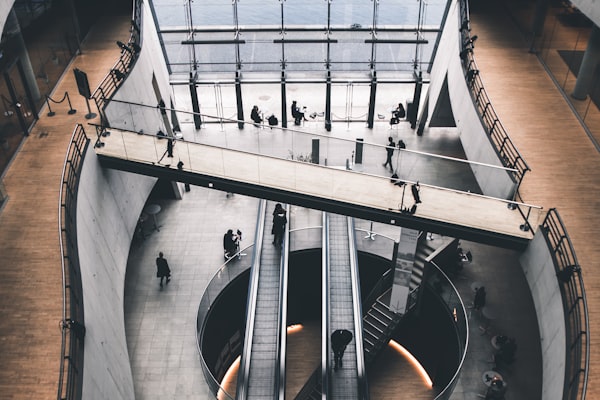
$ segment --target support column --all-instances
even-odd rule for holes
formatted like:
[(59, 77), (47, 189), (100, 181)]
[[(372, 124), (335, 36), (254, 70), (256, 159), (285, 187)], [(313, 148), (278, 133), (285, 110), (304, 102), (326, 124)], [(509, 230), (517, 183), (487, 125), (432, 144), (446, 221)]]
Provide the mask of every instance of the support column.
[(235, 85), (237, 103), (238, 127), (239, 129), (243, 129), (245, 124), (244, 123), (244, 116), (241, 85), (240, 79), (240, 75), (239, 70), (236, 74)]
[(533, 19), (532, 26), (532, 34), (530, 48), (529, 53), (536, 53), (535, 46), (535, 41), (537, 36), (539, 36), (543, 29), (548, 8), (549, 0), (537, 0), (536, 2)]
[(200, 114), (200, 110), (195, 82), (196, 76), (190, 72), (190, 80), (189, 85), (191, 100), (192, 105), (193, 117), (195, 128), (197, 130), (201, 129), (202, 122)]
[(407, 118), (411, 125), (411, 129), (415, 129), (420, 101), (421, 94), (422, 88), (422, 74), (420, 71), (415, 83), (415, 87), (413, 99), (411, 107), (407, 107)]
[(286, 87), (286, 83), (285, 72), (282, 71), (281, 76), (281, 103), (282, 108), (281, 110), (282, 116), (281, 120), (283, 129), (288, 127), (287, 122), (287, 108)]
[(578, 100), (585, 100), (591, 87), (594, 73), (600, 59), (600, 30), (595, 24), (589, 36), (587, 47), (577, 76), (575, 87), (571, 95), (574, 98)]
[(327, 74), (326, 91), (326, 96), (325, 119), (325, 128), (328, 132), (331, 131), (331, 78), (331, 74), (329, 70)]
[(373, 72), (372, 75), (370, 90), (369, 107), (367, 121), (369, 129), (372, 129), (374, 125), (375, 103), (376, 99), (377, 82), (376, 77), (376, 72)]
[(394, 268), (394, 277), (391, 294), (389, 307), (391, 311), (400, 314), (404, 314), (408, 306), (408, 300), (410, 289), (409, 287), (416, 253), (419, 231), (402, 227), (401, 231), (400, 240), (394, 246), (393, 262)]

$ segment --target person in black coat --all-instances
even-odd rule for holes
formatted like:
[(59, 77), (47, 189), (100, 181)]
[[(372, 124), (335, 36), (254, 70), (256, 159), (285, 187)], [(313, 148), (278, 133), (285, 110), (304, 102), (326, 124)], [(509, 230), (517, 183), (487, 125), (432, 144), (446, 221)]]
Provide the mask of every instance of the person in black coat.
[(480, 310), (485, 306), (486, 302), (486, 294), (485, 287), (482, 286), (476, 289), (473, 305), (474, 309), (479, 311)]
[(334, 353), (334, 371), (343, 366), (342, 365), (342, 359), (346, 348), (353, 338), (353, 334), (349, 331), (345, 329), (338, 329), (333, 332), (331, 336), (331, 346)]
[(157, 277), (160, 278), (160, 286), (162, 289), (163, 285), (163, 280), (166, 278), (167, 285), (170, 281), (171, 271), (169, 267), (168, 263), (164, 256), (162, 252), (159, 252), (159, 256), (156, 260), (157, 270)]
[(287, 221), (286, 211), (279, 202), (277, 203), (274, 210), (273, 215), (273, 223), (272, 232), (274, 236), (273, 240), (273, 244), (277, 246), (281, 246), (283, 238), (285, 232), (285, 228)]
[(250, 116), (254, 123), (254, 125), (258, 127), (262, 122), (263, 120), (260, 114), (260, 113), (259, 109), (257, 105), (254, 105), (252, 109), (251, 114)]
[(386, 147), (386, 160), (384, 164), (382, 165), (385, 167), (389, 165), (390, 168), (393, 173), (392, 156), (393, 156), (396, 145), (391, 136), (389, 137), (388, 138), (388, 143)]
[(307, 120), (304, 115), (304, 114), (300, 109), (298, 106), (296, 101), (294, 100), (292, 103), (291, 110), (295, 125), (301, 125), (301, 121), (303, 120)]
[(233, 233), (233, 229), (229, 229), (224, 235), (223, 239), (224, 255), (226, 260), (233, 257), (237, 250), (238, 246), (238, 241), (239, 239), (237, 235)]

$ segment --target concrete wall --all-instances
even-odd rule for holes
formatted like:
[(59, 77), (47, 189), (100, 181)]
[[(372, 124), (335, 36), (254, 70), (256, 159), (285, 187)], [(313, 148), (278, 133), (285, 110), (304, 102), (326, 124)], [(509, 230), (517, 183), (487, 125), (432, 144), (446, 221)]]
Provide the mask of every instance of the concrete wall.
[(146, 133), (156, 133), (159, 129), (166, 133), (168, 132), (157, 106), (159, 101), (153, 87), (153, 76), (155, 77), (161, 96), (168, 108), (170, 104), (170, 97), (171, 89), (169, 83), (169, 75), (165, 60), (162, 55), (162, 51), (151, 11), (147, 2), (143, 2), (142, 36), (141, 51), (135, 64), (129, 75), (122, 84), (113, 98), (119, 100), (149, 105), (153, 108), (145, 108), (134, 106), (130, 106), (115, 102), (109, 103), (105, 111), (111, 127), (132, 130), (138, 132), (142, 130)]
[[(429, 115), (433, 115), (433, 110), (440, 94), (444, 80), (447, 76), (450, 101), (457, 127), (459, 131), (462, 145), (469, 160), (492, 165), (502, 166), (494, 148), (489, 140), (470, 95), (462, 67), (462, 62), (459, 56), (461, 45), (459, 28), (461, 24), (460, 19), (460, 9), (457, 1), (453, 1), (445, 24), (431, 72), (431, 82), (429, 86)], [(498, 198), (511, 199), (515, 189), (515, 184), (508, 173), (499, 169), (480, 166), (471, 166), (476, 178), (484, 194)]]
[[(102, 169), (91, 146), (83, 164), (77, 208), (77, 231), (84, 301), (85, 324), (87, 329), (85, 344), (83, 399), (134, 399), (134, 387), (126, 341), (124, 319), (124, 285), (127, 261), (134, 230), (141, 211), (155, 183), (156, 178), (116, 171)], [(143, 49), (134, 69), (116, 97), (156, 105), (156, 96), (152, 86), (152, 73), (156, 74), (161, 93), (168, 99), (169, 91), (167, 70), (161, 57), (151, 57), (151, 53), (162, 54), (156, 47), (158, 40), (153, 20), (146, 5), (144, 5), (143, 37)], [(124, 107), (113, 103), (109, 107), (114, 115), (130, 113)], [(137, 114), (134, 119), (152, 124), (144, 128), (155, 127), (158, 123)]]
[(600, 26), (600, 0), (572, 0), (571, 3), (575, 6), (581, 11), (589, 18), (598, 26)]
[(83, 166), (78, 194), (77, 215), (77, 231), (84, 302), (85, 323), (86, 327), (83, 394), (83, 399), (134, 399), (133, 381), (125, 336), (124, 315), (124, 285), (126, 268), (130, 245), (137, 220), (156, 179), (149, 177), (111, 170), (105, 170), (100, 167), (94, 149), (90, 145)]
[(521, 257), (520, 261), (530, 288), (535, 305), (542, 347), (543, 370), (542, 399), (547, 400), (562, 400), (565, 373), (566, 341), (566, 329), (561, 295), (551, 255), (541, 229), (536, 234), (533, 240)]
[(9, 13), (14, 3), (14, 0), (0, 0), (0, 32), (3, 32), (6, 21)]

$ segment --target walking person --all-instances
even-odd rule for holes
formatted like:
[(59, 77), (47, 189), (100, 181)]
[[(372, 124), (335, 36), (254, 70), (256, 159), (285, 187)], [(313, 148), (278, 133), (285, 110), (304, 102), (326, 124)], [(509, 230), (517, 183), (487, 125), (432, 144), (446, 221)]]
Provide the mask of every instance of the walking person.
[(345, 350), (347, 346), (353, 338), (353, 334), (349, 331), (345, 329), (338, 329), (333, 332), (331, 336), (331, 345), (334, 355), (334, 371), (342, 367), (342, 360)]
[(485, 306), (486, 302), (486, 293), (485, 288), (486, 287), (482, 286), (476, 289), (473, 305), (473, 308), (478, 311), (479, 311)]
[(232, 229), (229, 229), (224, 235), (223, 239), (224, 255), (225, 259), (227, 260), (233, 257), (237, 251), (240, 238), (241, 235), (241, 231), (237, 230), (239, 236), (234, 233)]
[(274, 236), (273, 240), (273, 244), (277, 246), (281, 246), (283, 240), (283, 236), (285, 231), (285, 227), (287, 222), (286, 211), (279, 202), (277, 203), (273, 212), (273, 222), (272, 233)]
[(391, 136), (389, 137), (388, 138), (388, 143), (386, 147), (386, 151), (387, 155), (386, 162), (382, 165), (385, 167), (389, 165), (391, 172), (393, 172), (392, 157), (393, 156), (396, 145)]
[(164, 257), (163, 253), (159, 251), (159, 256), (156, 260), (157, 272), (157, 277), (160, 278), (160, 287), (163, 288), (163, 281), (166, 277), (166, 285), (170, 282), (171, 271), (167, 261)]

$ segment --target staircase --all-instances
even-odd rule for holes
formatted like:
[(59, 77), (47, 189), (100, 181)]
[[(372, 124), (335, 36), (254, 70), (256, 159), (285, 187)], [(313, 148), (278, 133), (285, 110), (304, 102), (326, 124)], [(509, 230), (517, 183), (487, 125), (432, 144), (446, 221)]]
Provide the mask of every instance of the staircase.
[[(379, 353), (382, 348), (388, 343), (393, 333), (403, 316), (389, 310), (389, 306), (391, 293), (391, 287), (393, 280), (393, 271), (387, 277), (381, 278), (389, 281), (389, 288), (377, 298), (363, 318), (363, 337), (365, 357), (365, 361), (369, 363), (373, 361)], [(426, 236), (423, 232), (419, 239), (416, 251), (414, 264), (411, 276), (409, 287), (410, 291), (408, 303), (408, 311), (418, 304), (417, 302), (425, 272), (426, 260), (429, 255), (435, 251), (435, 247), (434, 249), (425, 238)]]

